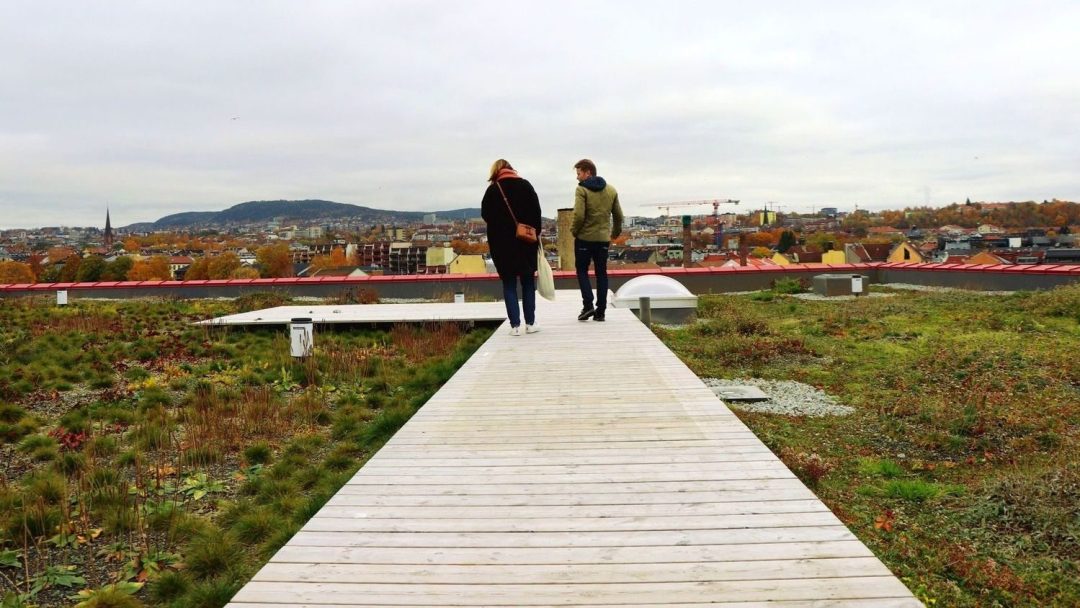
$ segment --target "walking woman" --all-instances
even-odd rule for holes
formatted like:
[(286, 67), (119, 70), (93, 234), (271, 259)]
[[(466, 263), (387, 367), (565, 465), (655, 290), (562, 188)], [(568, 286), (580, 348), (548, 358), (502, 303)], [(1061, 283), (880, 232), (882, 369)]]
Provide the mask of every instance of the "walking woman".
[[(534, 275), (537, 269), (537, 241), (541, 228), (541, 211), (537, 194), (530, 183), (519, 176), (508, 161), (499, 158), (491, 167), (488, 179), (490, 183), (482, 199), (482, 216), (487, 225), (488, 240), (491, 256), (503, 285), (504, 298), (512, 336), (521, 336), (521, 313), (519, 309), (517, 285), (520, 280), (522, 291), (522, 303), (525, 325), (525, 333), (534, 333), (538, 330), (535, 325), (535, 306), (536, 292)], [(521, 238), (518, 223), (531, 227), (535, 230), (533, 242)]]

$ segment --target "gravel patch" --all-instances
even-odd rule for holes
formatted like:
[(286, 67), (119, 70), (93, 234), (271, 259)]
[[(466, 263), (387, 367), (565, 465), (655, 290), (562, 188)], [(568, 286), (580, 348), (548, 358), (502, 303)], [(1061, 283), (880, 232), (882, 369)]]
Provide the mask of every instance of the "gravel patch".
[(886, 283), (879, 286), (892, 289), (915, 291), (936, 292), (961, 292), (985, 295), (1010, 295), (1015, 293), (1015, 291), (991, 290), (976, 290), (942, 286), (896, 283)]
[(833, 296), (824, 296), (819, 294), (806, 292), (806, 293), (791, 294), (793, 297), (804, 300), (825, 301), (848, 301), (865, 298), (881, 298), (894, 297), (898, 294), (882, 292), (870, 292), (860, 296), (849, 295)]
[(378, 303), (385, 304), (403, 304), (426, 303), (436, 303), (440, 301), (428, 298), (380, 298)]
[(720, 379), (714, 378), (704, 378), (705, 384), (713, 389), (726, 386), (749, 385), (757, 387), (770, 396), (769, 400), (754, 402), (724, 401), (730, 407), (744, 411), (799, 416), (838, 416), (852, 414), (855, 408), (838, 404), (833, 397), (812, 386), (796, 381), (779, 381), (750, 378)]

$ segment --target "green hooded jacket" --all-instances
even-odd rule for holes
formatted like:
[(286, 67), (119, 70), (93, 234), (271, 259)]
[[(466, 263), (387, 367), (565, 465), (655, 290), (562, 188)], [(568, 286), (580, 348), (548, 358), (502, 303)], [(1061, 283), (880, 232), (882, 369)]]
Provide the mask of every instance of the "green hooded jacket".
[(615, 188), (607, 184), (603, 177), (593, 176), (579, 183), (575, 193), (574, 217), (571, 232), (577, 240), (607, 243), (621, 235), (623, 215)]

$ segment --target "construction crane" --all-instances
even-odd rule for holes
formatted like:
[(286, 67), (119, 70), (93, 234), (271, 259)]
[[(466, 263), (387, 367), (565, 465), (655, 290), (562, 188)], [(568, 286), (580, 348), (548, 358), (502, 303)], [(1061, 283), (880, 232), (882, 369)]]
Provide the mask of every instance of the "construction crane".
[(657, 208), (665, 210), (665, 215), (670, 216), (670, 208), (684, 206), (694, 206), (710, 204), (713, 206), (713, 214), (714, 218), (718, 216), (718, 209), (721, 204), (739, 204), (739, 200), (727, 199), (707, 199), (705, 200), (700, 200), (673, 202), (656, 205)]
[(716, 228), (714, 244), (718, 247), (722, 247), (723, 235), (723, 227), (719, 219), (719, 206), (722, 204), (729, 204), (738, 205), (740, 201), (733, 199), (707, 199), (701, 200), (675, 202), (657, 205), (658, 208), (665, 210), (665, 215), (670, 216), (670, 207), (707, 205), (710, 204), (713, 206), (713, 224)]

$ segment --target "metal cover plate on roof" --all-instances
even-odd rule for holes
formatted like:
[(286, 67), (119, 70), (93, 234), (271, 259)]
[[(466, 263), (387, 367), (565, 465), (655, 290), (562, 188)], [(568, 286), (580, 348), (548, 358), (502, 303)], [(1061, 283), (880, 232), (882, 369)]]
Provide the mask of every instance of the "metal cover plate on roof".
[(743, 385), (728, 385), (730, 386), (713, 387), (713, 391), (723, 400), (738, 401), (763, 401), (771, 398), (759, 388), (755, 386)]

